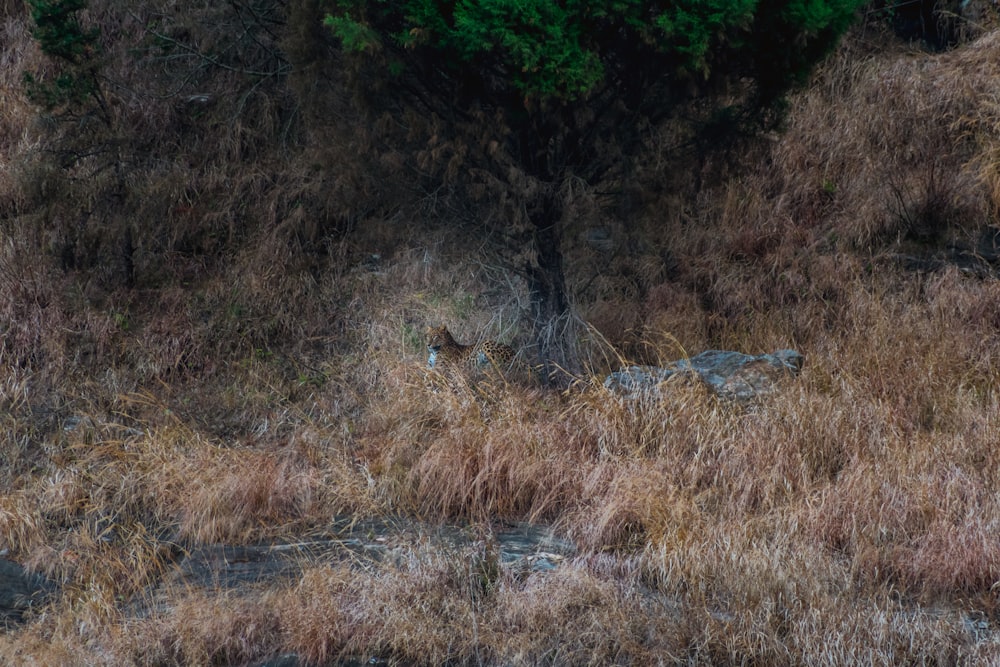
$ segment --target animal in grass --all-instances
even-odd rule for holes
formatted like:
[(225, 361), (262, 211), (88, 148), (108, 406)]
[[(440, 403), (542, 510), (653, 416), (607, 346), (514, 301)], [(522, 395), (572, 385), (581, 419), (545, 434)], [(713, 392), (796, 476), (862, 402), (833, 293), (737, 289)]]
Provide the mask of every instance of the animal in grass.
[(462, 345), (456, 341), (445, 325), (428, 329), (428, 366), (435, 369), (456, 368), (483, 368), (494, 367), (501, 368), (510, 364), (515, 355), (515, 350), (508, 345), (492, 340), (483, 341), (473, 345)]

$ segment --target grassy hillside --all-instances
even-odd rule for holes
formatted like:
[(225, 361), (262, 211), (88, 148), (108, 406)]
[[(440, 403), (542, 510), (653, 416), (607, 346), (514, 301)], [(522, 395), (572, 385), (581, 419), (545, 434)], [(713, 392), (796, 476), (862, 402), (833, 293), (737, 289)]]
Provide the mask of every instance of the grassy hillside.
[[(857, 31), (792, 100), (784, 132), (710, 153), (674, 156), (675, 127), (650, 137), (642, 166), (613, 203), (579, 195), (564, 231), (566, 263), (590, 368), (566, 391), (547, 388), (525, 371), (483, 393), (445, 388), (425, 367), (424, 328), (445, 322), (461, 341), (500, 337), (530, 358), (524, 285), (487, 238), (454, 222), (468, 214), (443, 192), (427, 191), (338, 96), (335, 57), (310, 51), (313, 3), (208, 8), (180, 3), (135, 12), (94, 1), (84, 19), (103, 31), (102, 84), (113, 103), (99, 123), (86, 107), (42, 110), (26, 97), (22, 72), (52, 78), (56, 66), (38, 51), (21, 3), (0, 4), (0, 550), (58, 584), (57, 593), (0, 636), (0, 662), (15, 664), (248, 664), (288, 652), (310, 665), (377, 656), (393, 664), (986, 664), (1000, 662), (1000, 461), (999, 290), (995, 233), (1000, 195), (1000, 31), (934, 55), (900, 43), (873, 27)], [(467, 524), (488, 535), (491, 523), (524, 520), (552, 524), (579, 552), (550, 573), (490, 566), (489, 540), (455, 551), (418, 543), (378, 567), (314, 566), (299, 579), (239, 593), (178, 589), (158, 612), (138, 616), (132, 603), (173, 568), (182, 553), (208, 544), (252, 544), (327, 534), (344, 515)], [(802, 376), (759, 405), (733, 407), (696, 386), (673, 386), (663, 397), (630, 403), (602, 388), (605, 373), (627, 362), (656, 363), (715, 348), (757, 353), (792, 347), (806, 355)]]

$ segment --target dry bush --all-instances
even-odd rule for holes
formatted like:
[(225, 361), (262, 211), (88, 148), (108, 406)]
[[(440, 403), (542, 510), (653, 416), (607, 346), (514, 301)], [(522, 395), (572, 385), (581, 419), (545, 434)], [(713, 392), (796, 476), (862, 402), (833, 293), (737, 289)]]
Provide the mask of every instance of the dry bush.
[(67, 344), (73, 321), (73, 315), (69, 314), (64, 302), (62, 290), (67, 286), (60, 276), (43, 264), (33, 261), (31, 245), (25, 238), (5, 237), (0, 253), (0, 315), (3, 321), (1, 348), (5, 365), (11, 368), (49, 369), (58, 368), (69, 362)]
[(480, 575), (469, 563), (472, 552), (440, 552), (418, 547), (397, 553), (395, 564), (387, 563), (376, 571), (348, 570), (342, 567), (313, 569), (306, 572), (297, 586), (276, 597), (286, 648), (295, 651), (315, 664), (323, 664), (339, 658), (382, 656), (408, 664), (443, 664), (450, 661), (467, 662), (476, 655), (480, 639), (478, 635), (476, 591), (483, 591)]
[(620, 580), (621, 572), (599, 571), (586, 565), (568, 564), (558, 572), (523, 577), (504, 567), (490, 574), (476, 566), (485, 553), (482, 543), (467, 550), (430, 552), (421, 546), (398, 555), (396, 564), (388, 564), (374, 572), (325, 567), (307, 572), (298, 586), (278, 596), (286, 648), (318, 665), (337, 659), (374, 656), (407, 664), (495, 664), (547, 662), (558, 664), (621, 664), (654, 660), (671, 650), (679, 656), (675, 615), (642, 598)]
[(848, 41), (837, 56), (824, 66), (820, 80), (808, 93), (797, 98), (787, 133), (782, 136), (773, 160), (782, 197), (777, 202), (799, 226), (821, 225), (864, 249), (905, 236), (925, 241), (934, 236), (951, 233), (951, 229), (973, 230), (985, 223), (987, 201), (967, 165), (981, 149), (966, 138), (961, 125), (988, 109), (990, 81), (997, 76), (994, 32), (965, 48), (937, 56), (907, 57), (892, 53), (860, 57)]
[[(262, 450), (231, 445), (222, 446), (182, 430), (177, 436), (168, 432), (150, 434), (153, 444), (162, 439), (176, 444), (169, 460), (159, 459), (161, 466), (156, 473), (146, 473), (147, 495), (162, 504), (156, 508), (178, 531), (172, 538), (189, 543), (243, 543), (264, 538), (272, 539), (308, 529), (312, 525), (324, 525), (333, 517), (359, 511), (370, 511), (373, 506), (364, 480), (355, 473), (352, 464), (334, 452), (327, 453), (311, 444), (304, 432), (299, 441), (285, 442), (282, 448)], [(150, 455), (142, 451), (137, 465), (145, 469), (152, 463)]]
[(686, 625), (670, 602), (643, 598), (627, 568), (607, 570), (599, 556), (590, 563), (573, 563), (552, 574), (530, 576), (522, 583), (508, 582), (495, 596), (495, 609), (486, 617), (491, 621), (489, 639), (496, 643), (495, 662), (499, 664), (529, 664), (539, 661), (555, 664), (653, 664), (678, 660), (695, 647), (685, 644)]
[(313, 496), (322, 479), (311, 468), (293, 460), (276, 460), (273, 454), (260, 454), (250, 451), (228, 449), (224, 452), (209, 452), (206, 458), (197, 457), (188, 462), (184, 486), (178, 491), (183, 503), (179, 533), (182, 538), (199, 543), (244, 543), (264, 525), (281, 530), (312, 511)]
[(557, 397), (487, 378), (470, 378), (457, 386), (442, 380), (438, 373), (403, 367), (385, 377), (398, 392), (370, 415), (360, 453), (370, 474), (380, 480), (381, 494), (397, 508), (429, 517), (463, 517), (474, 518), (527, 516), (538, 517), (554, 516), (572, 492), (573, 469), (580, 463), (580, 448), (586, 446), (586, 439), (555, 419), (546, 420), (546, 416), (556, 416), (561, 408)]
[[(893, 589), (876, 586), (857, 591), (842, 560), (801, 540), (796, 524), (775, 516), (769, 520), (700, 524), (681, 541), (666, 541), (645, 551), (642, 562), (657, 589), (677, 598), (684, 617), (700, 616), (696, 637), (690, 641), (710, 664), (741, 664), (747, 662), (835, 665), (859, 661), (887, 665), (905, 661), (955, 662), (964, 639), (959, 630), (961, 623), (955, 616), (930, 610), (914, 610), (901, 603)], [(854, 601), (849, 605), (841, 604), (845, 594)]]
[[(24, 157), (12, 186), (21, 187), (24, 212), (38, 211), (32, 223), (47, 235), (47, 244), (66, 268), (82, 270), (96, 278), (102, 287), (155, 286), (189, 270), (192, 260), (215, 263), (226, 248), (240, 247), (260, 232), (276, 231), (280, 242), (319, 242), (353, 210), (341, 181), (317, 169), (315, 156), (287, 157), (289, 145), (301, 145), (292, 97), (284, 83), (290, 68), (268, 23), (283, 20), (284, 7), (264, 3), (248, 14), (242, 6), (206, 7), (150, 6), (137, 10), (96, 2), (84, 14), (84, 25), (100, 30), (102, 37), (101, 79), (110, 102), (103, 111), (105, 123), (87, 123), (87, 109), (41, 112), (49, 125), (34, 129), (28, 137), (45, 149)], [(24, 57), (21, 62), (32, 70), (53, 70), (53, 64)], [(27, 24), (19, 24), (15, 44), (29, 44)], [(11, 84), (12, 98), (23, 102), (23, 91)], [(272, 180), (275, 173), (283, 174), (280, 184)]]
[(96, 641), (86, 642), (73, 632), (64, 632), (77, 618), (62, 619), (61, 625), (55, 633), (50, 625), (44, 628), (30, 627), (17, 633), (6, 633), (0, 637), (0, 657), (6, 664), (43, 664), (55, 667), (73, 667), (82, 663), (99, 667), (112, 667), (120, 662), (116, 656), (111, 656), (105, 648), (97, 646)]
[(954, 595), (989, 600), (988, 592), (1000, 576), (1000, 550), (987, 536), (996, 530), (1000, 508), (992, 495), (995, 474), (968, 462), (983, 459), (982, 442), (938, 438), (933, 444), (924, 438), (913, 444), (913, 454), (852, 465), (822, 496), (822, 500), (811, 509), (809, 520), (824, 541), (851, 556), (856, 576), (863, 581), (884, 579), (929, 597)]
[[(0, 8), (0, 41), (4, 46), (0, 56), (0, 93), (5, 101), (0, 114), (0, 214), (5, 219), (24, 207), (24, 194), (20, 189), (16, 178), (18, 161), (37, 147), (34, 139), (28, 131), (34, 120), (33, 110), (23, 96), (22, 74), (25, 67), (37, 62), (40, 56), (33, 41), (29, 39), (25, 27), (27, 20), (26, 12), (16, 16), (4, 8)], [(19, 1), (10, 5), (22, 5)]]
[(279, 614), (282, 643), (285, 649), (294, 652), (309, 664), (325, 664), (343, 656), (353, 638), (359, 631), (357, 614), (359, 605), (364, 599), (364, 585), (369, 583), (365, 577), (347, 567), (317, 568), (306, 570), (296, 586), (283, 594), (276, 595), (274, 602)]
[(119, 655), (131, 664), (144, 665), (182, 664), (203, 666), (223, 664), (246, 664), (272, 654), (279, 638), (279, 625), (274, 611), (257, 599), (223, 595), (210, 595), (193, 592), (176, 599), (169, 614), (154, 614), (151, 618), (126, 622), (115, 642)]
[[(650, 203), (649, 212), (634, 222), (634, 231), (612, 238), (629, 249), (616, 254), (605, 273), (591, 283), (599, 294), (603, 285), (622, 285), (593, 305), (585, 304), (605, 332), (633, 358), (648, 359), (645, 348), (632, 345), (621, 324), (637, 329), (640, 342), (664, 331), (674, 334), (685, 349), (696, 351), (710, 347), (736, 347), (748, 351), (807, 344), (850, 318), (847, 276), (864, 281), (871, 257), (920, 263), (922, 257), (954, 255), (956, 247), (973, 258), (977, 252), (995, 257), (983, 234), (990, 219), (991, 117), (990, 83), (996, 75), (994, 33), (966, 47), (936, 56), (919, 56), (886, 49), (873, 54), (859, 48), (857, 39), (845, 41), (839, 53), (822, 67), (812, 86), (793, 98), (786, 131), (772, 141), (749, 145), (737, 162), (745, 169), (722, 180), (706, 180), (700, 191), (661, 196)], [(642, 269), (646, 264), (658, 268), (659, 274)]]

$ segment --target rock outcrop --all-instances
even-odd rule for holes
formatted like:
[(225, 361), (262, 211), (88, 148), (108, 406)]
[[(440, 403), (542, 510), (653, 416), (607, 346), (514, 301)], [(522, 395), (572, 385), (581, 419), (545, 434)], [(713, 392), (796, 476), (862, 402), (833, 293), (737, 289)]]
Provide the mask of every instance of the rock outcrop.
[(774, 392), (781, 378), (797, 375), (802, 367), (805, 358), (797, 351), (785, 349), (772, 354), (750, 355), (731, 351), (709, 350), (689, 358), (675, 361), (663, 366), (631, 366), (610, 374), (604, 382), (605, 387), (621, 395), (631, 395), (655, 390), (665, 381), (680, 374), (696, 377), (705, 383), (714, 393), (723, 398), (743, 402)]
[(24, 612), (34, 603), (40, 600), (48, 589), (43, 578), (29, 572), (16, 562), (0, 557), (0, 627), (20, 620)]
[[(374, 568), (407, 560), (411, 554), (430, 547), (453, 553), (467, 552), (470, 557), (487, 541), (468, 526), (454, 525), (432, 525), (400, 518), (357, 521), (350, 516), (334, 520), (331, 534), (301, 541), (248, 545), (199, 545), (184, 553), (163, 579), (152, 584), (132, 602), (130, 613), (136, 617), (144, 617), (170, 609), (173, 591), (253, 591), (278, 582), (296, 580), (308, 567), (347, 562), (358, 568)], [(537, 573), (555, 570), (577, 552), (573, 543), (556, 535), (552, 527), (539, 524), (515, 523), (488, 529), (488, 540), (494, 543), (497, 566), (504, 566), (517, 573)]]

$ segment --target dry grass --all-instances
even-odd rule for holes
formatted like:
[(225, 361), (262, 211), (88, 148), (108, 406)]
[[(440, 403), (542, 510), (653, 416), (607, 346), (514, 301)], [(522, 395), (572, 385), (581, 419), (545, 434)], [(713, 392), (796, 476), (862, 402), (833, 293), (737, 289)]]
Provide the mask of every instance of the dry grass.
[(116, 642), (116, 648), (129, 664), (148, 665), (182, 664), (187, 665), (245, 664), (259, 656), (269, 654), (277, 644), (280, 630), (275, 612), (262, 607), (259, 600), (227, 596), (208, 596), (196, 593), (185, 594), (179, 593), (170, 615), (125, 624)]
[[(167, 108), (148, 109), (148, 96), (123, 97), (118, 120), (129, 137), (150, 137), (149, 123), (187, 134), (187, 154), (135, 165), (134, 194), (115, 224), (153, 218), (135, 288), (111, 287), (102, 272), (38, 259), (69, 205), (47, 181), (26, 182), (37, 136), (7, 66), (0, 90), (19, 102), (0, 110), (0, 214), (0, 307), (0, 550), (58, 583), (58, 592), (0, 639), (0, 662), (51, 664), (242, 664), (291, 651), (314, 665), (377, 656), (398, 664), (987, 664), (1000, 662), (998, 388), (1000, 286), (959, 269), (910, 273), (891, 260), (896, 253), (931, 253), (976, 237), (996, 213), (997, 32), (954, 52), (932, 56), (893, 51), (864, 55), (849, 43), (793, 102), (787, 133), (746, 153), (760, 167), (694, 192), (650, 193), (633, 225), (609, 224), (617, 251), (589, 247), (583, 226), (565, 236), (592, 369), (564, 393), (539, 388), (529, 375), (450, 382), (427, 370), (421, 331), (444, 321), (466, 342), (482, 335), (522, 345), (523, 285), (500, 267), (468, 257), (468, 240), (419, 218), (428, 200), (371, 220), (360, 215), (375, 178), (355, 155), (339, 163), (311, 137), (293, 159), (266, 138), (281, 125), (287, 101), (248, 100), (254, 120), (212, 137), (173, 126), (186, 121)], [(169, 605), (141, 615), (133, 608), (188, 549), (217, 543), (248, 544), (325, 533), (341, 516), (468, 524), (477, 537), (466, 545), (403, 544), (378, 563), (313, 564), (299, 579), (243, 591), (168, 590)], [(734, 407), (693, 382), (670, 382), (659, 395), (626, 401), (601, 386), (606, 370), (631, 361), (658, 362), (716, 347), (763, 353), (794, 346), (807, 358), (802, 375), (760, 404)], [(521, 519), (550, 523), (579, 550), (551, 573), (498, 562), (489, 525)], [(12, 67), (39, 66), (15, 15), (2, 25)], [(346, 221), (366, 220), (340, 241), (316, 241)], [(335, 162), (336, 189), (307, 161)], [(203, 79), (221, 90), (239, 82)], [(56, 208), (34, 208), (45, 194)]]

